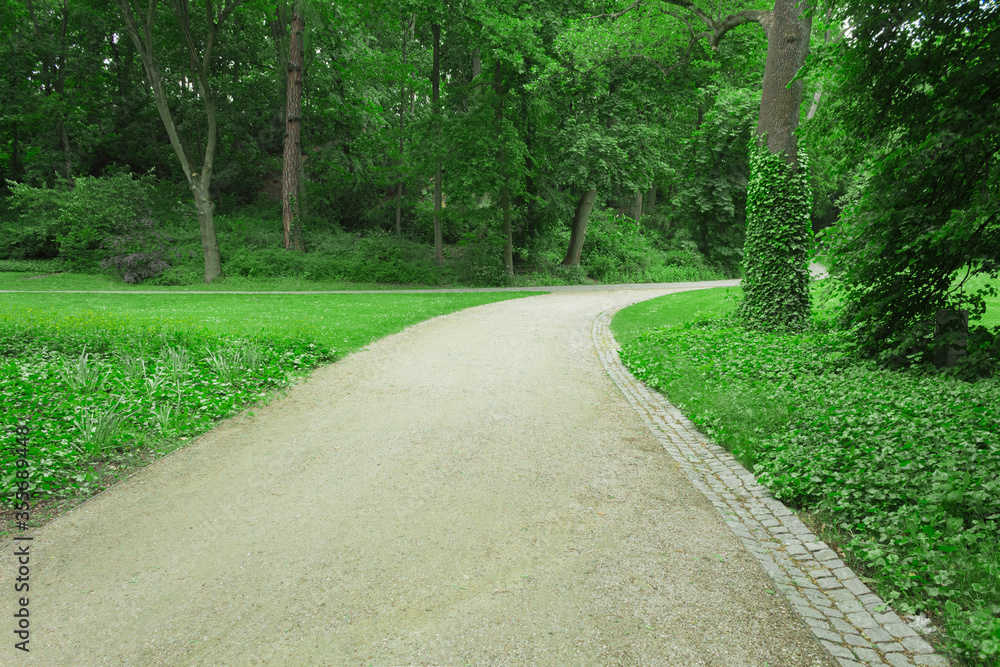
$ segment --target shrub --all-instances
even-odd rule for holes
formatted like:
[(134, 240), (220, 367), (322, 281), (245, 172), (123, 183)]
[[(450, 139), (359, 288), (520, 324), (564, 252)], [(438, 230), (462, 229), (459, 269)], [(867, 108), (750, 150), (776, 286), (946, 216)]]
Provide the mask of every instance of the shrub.
[(3, 239), (0, 246), (0, 256), (16, 259), (39, 258), (53, 258), (58, 254), (59, 248), (57, 238), (63, 231), (64, 221), (61, 213), (66, 206), (71, 195), (70, 191), (63, 189), (35, 188), (28, 185), (7, 181), (11, 193), (10, 206), (13, 216), (4, 221), (1, 227)]
[(135, 284), (162, 274), (171, 265), (167, 262), (168, 246), (173, 240), (170, 236), (155, 229), (152, 218), (144, 218), (127, 224), (127, 229), (122, 230), (120, 234), (109, 237), (103, 246), (110, 252), (115, 254), (101, 261), (101, 268), (114, 270), (126, 283)]
[[(79, 177), (72, 190), (58, 190), (11, 183), (13, 208), (17, 215), (16, 221), (8, 221), (3, 228), (7, 254), (14, 258), (37, 257), (52, 257), (55, 253), (72, 271), (97, 273), (103, 260), (108, 260), (117, 249), (119, 255), (156, 251), (156, 237), (137, 235), (137, 227), (142, 228), (140, 221), (149, 216), (151, 208), (152, 181), (150, 177), (135, 178), (129, 174), (118, 174), (107, 177)], [(136, 242), (141, 238), (154, 242), (154, 248), (136, 247)], [(114, 240), (127, 238), (128, 252), (122, 253), (122, 244)]]

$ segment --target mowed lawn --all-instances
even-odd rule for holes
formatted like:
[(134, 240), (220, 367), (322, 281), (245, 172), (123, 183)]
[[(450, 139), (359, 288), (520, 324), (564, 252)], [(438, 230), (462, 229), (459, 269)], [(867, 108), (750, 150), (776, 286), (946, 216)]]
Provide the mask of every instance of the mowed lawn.
[(30, 318), (33, 313), (44, 320), (57, 316), (79, 316), (87, 313), (169, 322), (171, 328), (209, 329), (212, 333), (241, 335), (254, 334), (305, 337), (330, 346), (341, 356), (420, 321), (470, 307), (509, 299), (536, 296), (539, 292), (494, 292), (403, 294), (191, 294), (179, 293), (141, 294), (66, 294), (37, 292), (20, 294), (0, 294), (0, 306), (8, 313), (17, 312)]

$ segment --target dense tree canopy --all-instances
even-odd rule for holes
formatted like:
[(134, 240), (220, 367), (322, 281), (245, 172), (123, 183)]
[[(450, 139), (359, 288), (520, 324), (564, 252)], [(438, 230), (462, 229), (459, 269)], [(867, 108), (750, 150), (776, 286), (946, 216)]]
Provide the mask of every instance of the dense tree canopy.
[[(0, 173), (6, 185), (1, 256), (51, 258), (72, 235), (72, 218), (55, 213), (78, 179), (151, 174), (167, 206), (148, 218), (153, 226), (198, 225), (208, 281), (241, 251), (222, 241), (214, 241), (214, 216), (266, 210), (268, 201), (284, 200), (284, 247), (319, 253), (333, 232), (372, 236), (382, 231), (431, 246), (439, 264), (459, 254), (478, 265), (478, 281), (498, 285), (538, 262), (562, 262), (569, 277), (582, 263), (593, 278), (608, 271), (586, 260), (591, 213), (621, 239), (639, 234), (663, 257), (696, 257), (726, 275), (746, 275), (747, 317), (763, 326), (801, 326), (808, 321), (805, 262), (810, 228), (831, 227), (826, 244), (847, 291), (852, 319), (867, 341), (895, 341), (949, 301), (963, 304), (948, 295), (954, 271), (991, 272), (997, 263), (997, 62), (1000, 50), (996, 3), (983, 0), (883, 4), (846, 0), (812, 6), (788, 0), (752, 2), (565, 0), (443, 3), (389, 0), (375, 2), (138, 0), (4, 0), (0, 5), (4, 74), (0, 81)], [(754, 180), (764, 161), (751, 161), (751, 144), (764, 147), (788, 166)], [(104, 262), (108, 244), (95, 237), (89, 248)], [(135, 230), (116, 230), (114, 238), (148, 238)]]

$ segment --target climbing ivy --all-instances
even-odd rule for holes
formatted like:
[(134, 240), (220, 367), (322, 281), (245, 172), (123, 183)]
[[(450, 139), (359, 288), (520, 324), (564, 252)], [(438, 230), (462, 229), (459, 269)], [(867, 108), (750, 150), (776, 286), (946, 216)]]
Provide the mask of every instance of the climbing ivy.
[(750, 328), (799, 330), (805, 327), (810, 318), (809, 279), (807, 256), (811, 237), (810, 214), (812, 199), (805, 153), (800, 149), (798, 170), (787, 164), (783, 155), (770, 153), (764, 141), (759, 146), (756, 140), (751, 140), (750, 151), (751, 166), (747, 197), (747, 230), (744, 250), (742, 287), (744, 295), (740, 313)]

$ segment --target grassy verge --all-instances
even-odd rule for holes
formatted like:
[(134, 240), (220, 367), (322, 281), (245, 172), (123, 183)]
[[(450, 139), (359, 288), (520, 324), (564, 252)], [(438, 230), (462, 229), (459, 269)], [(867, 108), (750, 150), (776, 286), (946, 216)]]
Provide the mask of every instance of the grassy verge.
[[(15, 501), (31, 500), (30, 526), (36, 526), (172, 450), (225, 418), (272, 398), (300, 376), (318, 366), (419, 321), (467, 307), (534, 294), (501, 293), (328, 295), (227, 295), (223, 294), (87, 295), (22, 294), (0, 296), (0, 400), (6, 408), (0, 415), (0, 502), (5, 520), (0, 529), (16, 527)], [(16, 427), (27, 428), (27, 467), (17, 467)]]
[[(845, 340), (833, 332), (784, 335), (747, 332), (724, 319), (676, 317), (672, 326), (649, 329), (657, 311), (726, 312), (725, 290), (669, 295), (622, 310), (611, 326), (623, 344), (622, 359), (638, 377), (663, 393), (718, 443), (730, 449), (780, 499), (831, 527), (823, 536), (836, 538), (885, 599), (904, 613), (926, 612), (945, 627), (947, 652), (970, 665), (996, 665), (1000, 659), (1000, 382), (997, 378), (972, 383), (923, 371), (892, 372), (844, 356)], [(704, 301), (714, 295), (715, 306)]]

